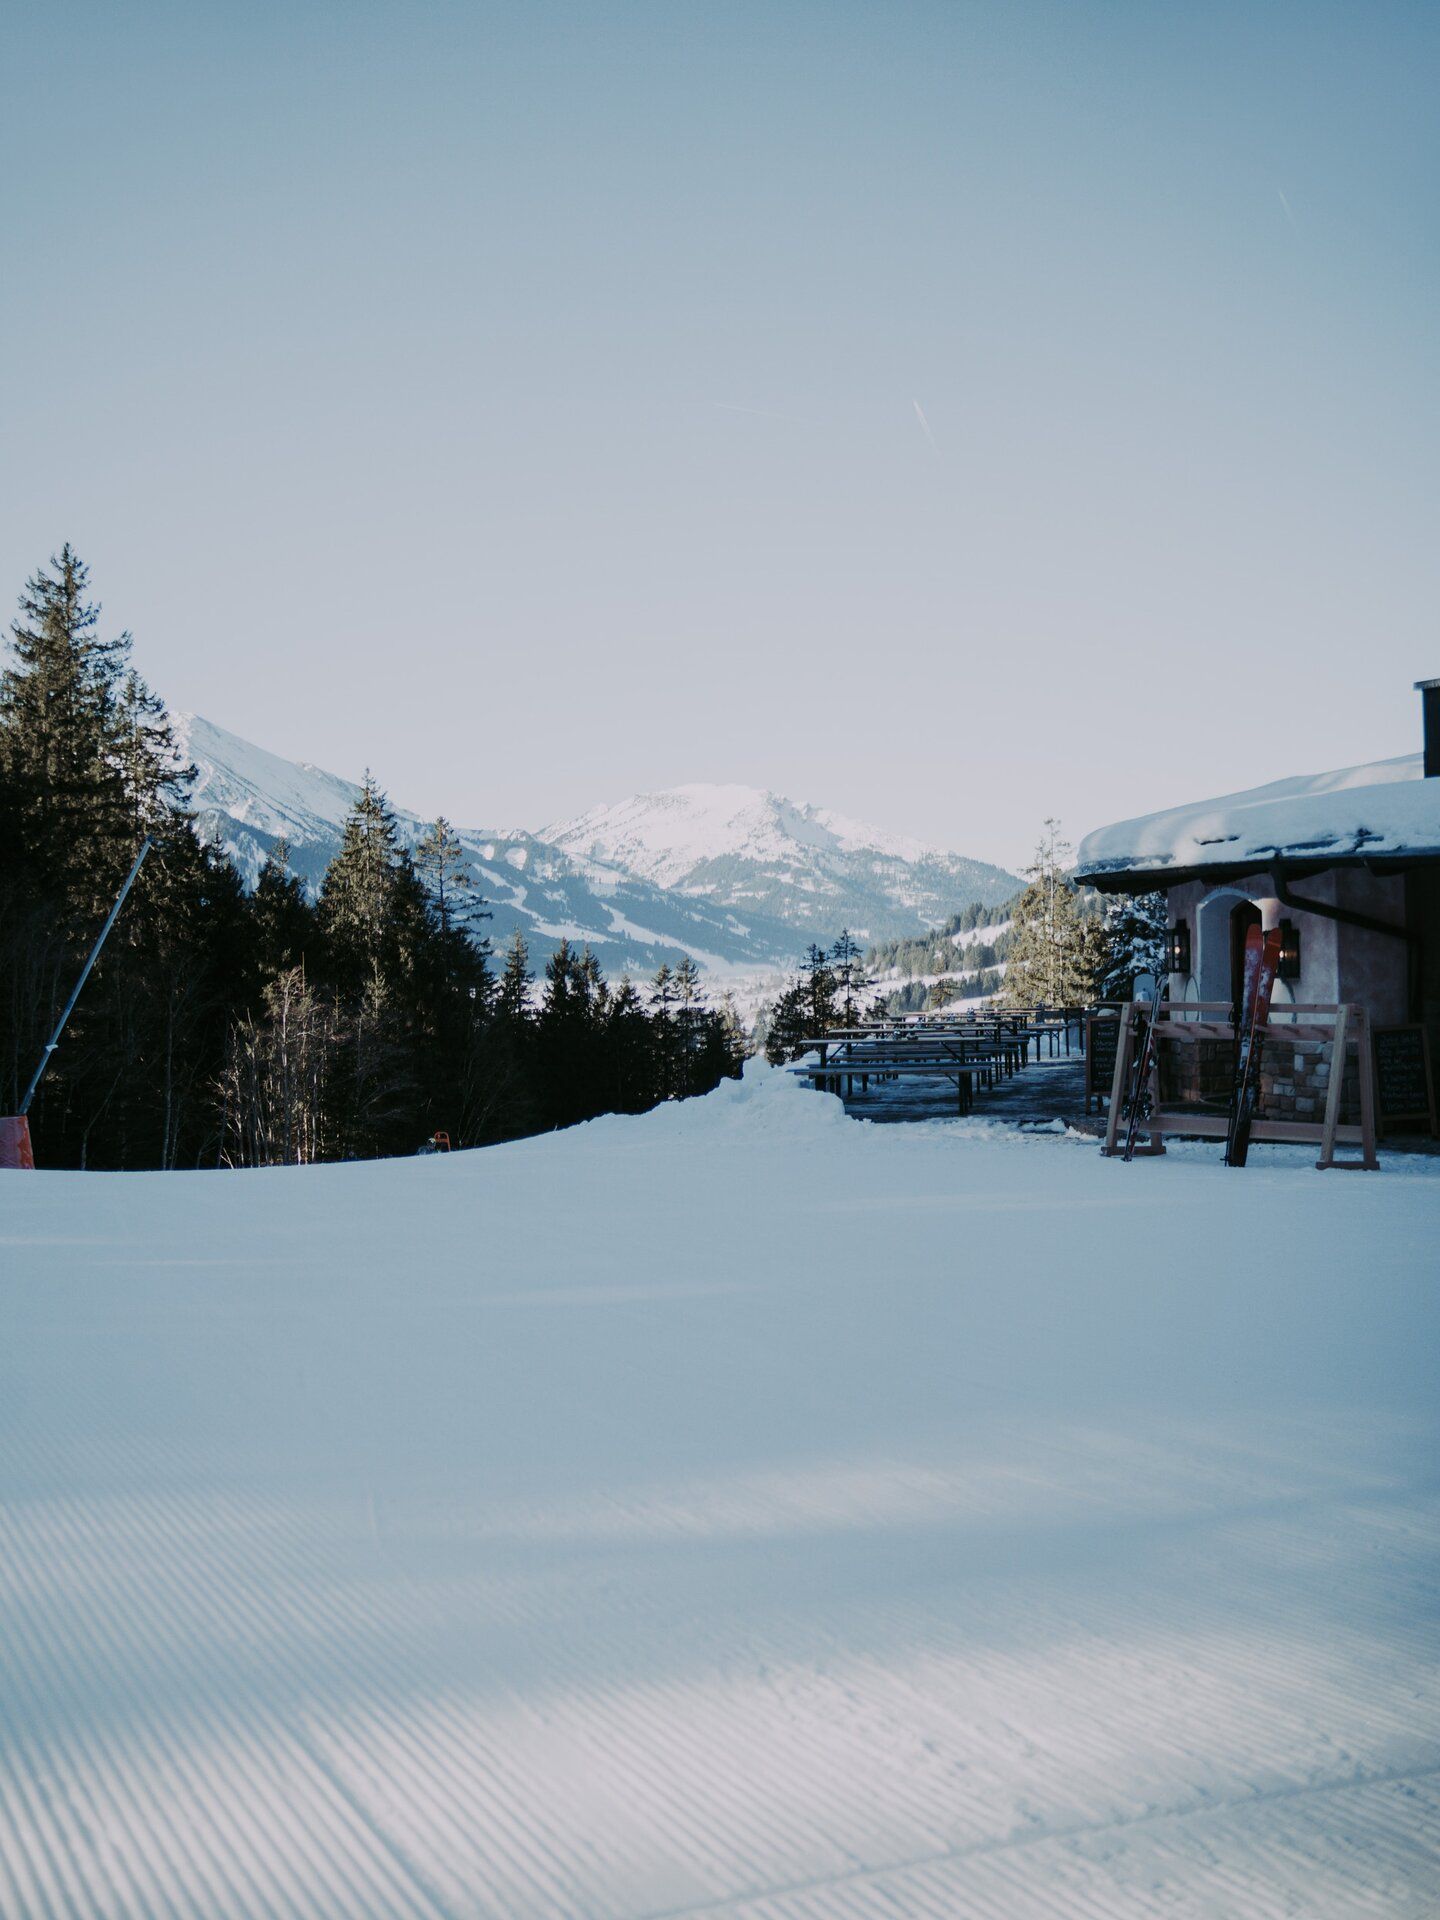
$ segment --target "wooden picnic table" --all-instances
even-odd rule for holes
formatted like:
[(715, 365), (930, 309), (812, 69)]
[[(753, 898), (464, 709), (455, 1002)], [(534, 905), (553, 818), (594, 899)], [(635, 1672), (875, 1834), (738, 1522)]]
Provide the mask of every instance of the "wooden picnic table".
[(882, 1027), (876, 1024), (833, 1030), (814, 1045), (819, 1058), (792, 1069), (817, 1084), (852, 1091), (857, 1080), (866, 1088), (872, 1079), (891, 1080), (906, 1077), (945, 1078), (956, 1086), (959, 1111), (971, 1110), (976, 1082), (992, 1085), (998, 1077), (1017, 1071), (1028, 1060), (1028, 1037), (1004, 1019), (987, 1019), (952, 1023)]
[(802, 1062), (792, 1065), (788, 1070), (819, 1085), (845, 1078), (867, 1084), (872, 1075), (878, 1078), (920, 1077), (949, 1080), (957, 1089), (957, 1111), (963, 1115), (972, 1111), (974, 1103), (974, 1084), (978, 1079), (989, 1085), (1008, 1067), (1004, 1055), (979, 1053), (964, 1055), (945, 1053), (922, 1059), (903, 1058), (869, 1067), (856, 1062)]

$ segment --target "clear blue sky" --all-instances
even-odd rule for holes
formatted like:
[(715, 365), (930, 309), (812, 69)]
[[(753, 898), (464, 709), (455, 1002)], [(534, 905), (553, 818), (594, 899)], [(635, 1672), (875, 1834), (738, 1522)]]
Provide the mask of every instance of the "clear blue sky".
[(1023, 859), (1048, 812), (1079, 833), (1116, 815), (1418, 744), (1417, 675), (1440, 672), (1440, 84), (1437, 5), (698, 5), (32, 4), (3, 24), (0, 594), (70, 537), (159, 692), (277, 750), (353, 774), (369, 762), (399, 800), (470, 823), (541, 822), (600, 799), (695, 778), (762, 783), (997, 859)]

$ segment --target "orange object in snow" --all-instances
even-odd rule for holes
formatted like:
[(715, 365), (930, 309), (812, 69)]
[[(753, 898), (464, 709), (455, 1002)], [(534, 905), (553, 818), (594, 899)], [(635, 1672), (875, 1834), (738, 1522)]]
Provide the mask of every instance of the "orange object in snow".
[(14, 1116), (0, 1116), (0, 1169), (34, 1170), (35, 1165), (27, 1116)]

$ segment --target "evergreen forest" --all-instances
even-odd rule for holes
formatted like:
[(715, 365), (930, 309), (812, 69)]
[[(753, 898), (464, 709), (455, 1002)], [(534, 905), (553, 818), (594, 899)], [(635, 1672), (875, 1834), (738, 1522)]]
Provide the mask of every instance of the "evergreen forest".
[(147, 836), (151, 848), (43, 1077), (28, 1115), (39, 1166), (130, 1169), (279, 1164), (409, 1153), (443, 1133), (455, 1147), (490, 1143), (706, 1091), (739, 1070), (746, 1043), (733, 1008), (706, 1006), (697, 968), (686, 958), (645, 984), (607, 982), (591, 955), (565, 943), (534, 964), (520, 936), (494, 957), (458, 840), (442, 818), (413, 849), (404, 843), (384, 794), (368, 774), (317, 895), (311, 897), (279, 843), (249, 895), (225, 856), (199, 839), (186, 804), (195, 770), (181, 764), (164, 705), (134, 669), (130, 635), (104, 636), (84, 563), (68, 545), (24, 587), (0, 687), (0, 1113), (15, 1113), (94, 939)]

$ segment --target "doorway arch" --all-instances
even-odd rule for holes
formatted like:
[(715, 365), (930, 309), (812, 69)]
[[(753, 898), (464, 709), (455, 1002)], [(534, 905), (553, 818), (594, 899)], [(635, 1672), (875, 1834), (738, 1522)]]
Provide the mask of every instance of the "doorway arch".
[[(1246, 925), (1261, 923), (1261, 910), (1252, 896), (1238, 887), (1220, 887), (1205, 897), (1197, 906), (1195, 919), (1196, 955), (1194, 970), (1201, 1002), (1233, 1007), (1236, 994), (1234, 971), (1234, 950), (1237, 938), (1234, 916), (1243, 913)], [(1240, 931), (1237, 941), (1243, 950), (1244, 933)]]

